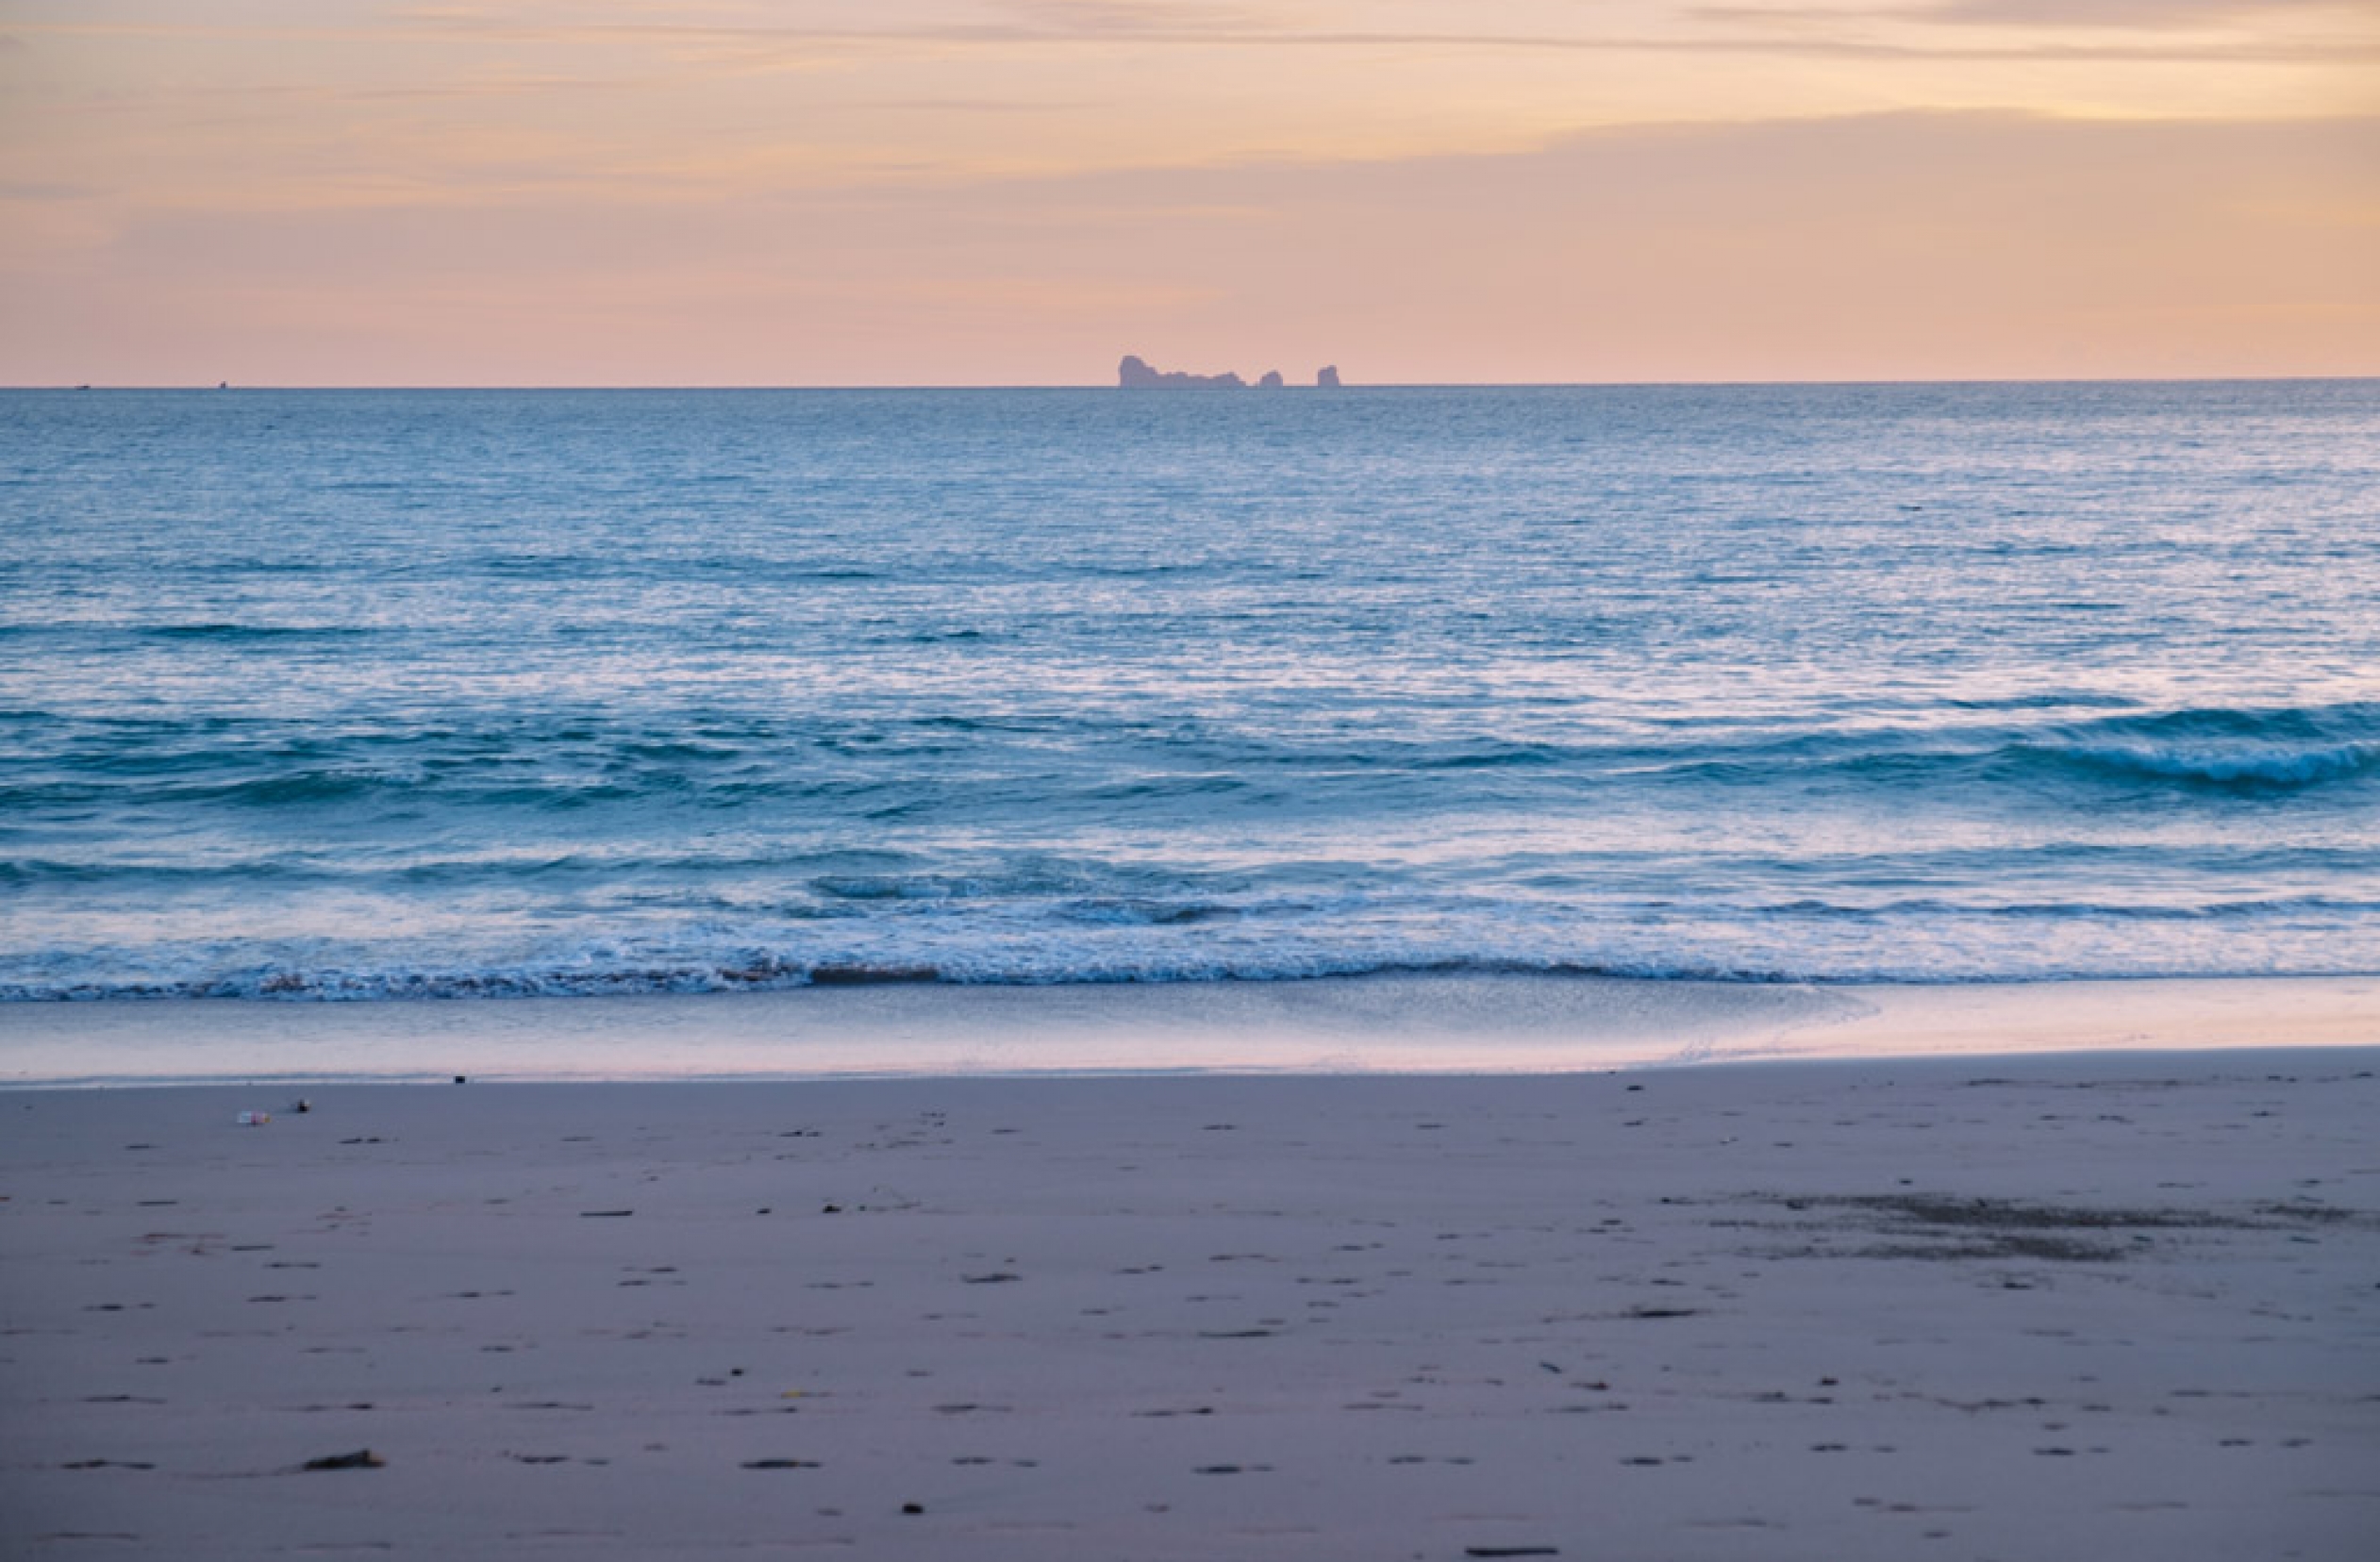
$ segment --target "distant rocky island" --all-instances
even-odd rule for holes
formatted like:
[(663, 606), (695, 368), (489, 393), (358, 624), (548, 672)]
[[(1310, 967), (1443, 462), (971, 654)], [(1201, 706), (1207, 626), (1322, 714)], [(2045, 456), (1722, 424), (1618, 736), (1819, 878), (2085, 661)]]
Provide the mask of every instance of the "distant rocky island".
[[(1208, 375), (1157, 370), (1136, 355), (1125, 355), (1119, 365), (1118, 381), (1122, 389), (1158, 389), (1201, 388), (1245, 389), (1249, 383), (1233, 372)], [(1317, 388), (1337, 389), (1342, 385), (1336, 365), (1319, 369), (1315, 383)], [(1256, 384), (1258, 389), (1284, 389), (1286, 382), (1278, 370), (1266, 372)]]

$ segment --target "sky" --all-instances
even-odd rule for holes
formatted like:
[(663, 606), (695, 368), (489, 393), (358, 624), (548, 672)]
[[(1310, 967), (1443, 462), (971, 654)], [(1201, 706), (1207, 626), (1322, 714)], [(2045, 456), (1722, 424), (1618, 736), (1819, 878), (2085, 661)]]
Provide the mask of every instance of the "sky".
[(1108, 383), (1125, 352), (1167, 369), (1311, 377), (1325, 362), (1368, 384), (2380, 374), (2380, 0), (0, 0), (0, 384), (495, 385), (1006, 385)]

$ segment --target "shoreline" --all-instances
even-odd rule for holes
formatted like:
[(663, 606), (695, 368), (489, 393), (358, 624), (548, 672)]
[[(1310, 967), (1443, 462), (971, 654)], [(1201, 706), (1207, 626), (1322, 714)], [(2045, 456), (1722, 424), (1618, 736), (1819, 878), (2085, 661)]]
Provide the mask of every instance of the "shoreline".
[(1924, 985), (1743, 983), (1564, 975), (1389, 973), (1268, 982), (998, 986), (895, 984), (745, 993), (306, 1003), (228, 999), (0, 1005), (0, 1090), (253, 1082), (320, 1084), (473, 1079), (520, 1081), (1365, 1074), (1550, 1074), (1724, 1062), (2195, 1051), (2236, 1046), (2329, 1047), (2380, 1043), (2380, 976), (2158, 978)]
[[(852, 1554), (974, 1562), (1636, 1555), (1709, 1562), (2151, 1554), (2174, 1562), (2360, 1559), (2380, 1519), (2380, 1045), (1690, 1066), (1549, 1076), (1341, 1074), (324, 1087), (298, 1116), (278, 1092), (231, 1086), (13, 1092), (0, 1103), (0, 1552), (189, 1559), (343, 1553), (448, 1558)], [(322, 1471), (305, 1464), (367, 1451), (377, 1465)]]

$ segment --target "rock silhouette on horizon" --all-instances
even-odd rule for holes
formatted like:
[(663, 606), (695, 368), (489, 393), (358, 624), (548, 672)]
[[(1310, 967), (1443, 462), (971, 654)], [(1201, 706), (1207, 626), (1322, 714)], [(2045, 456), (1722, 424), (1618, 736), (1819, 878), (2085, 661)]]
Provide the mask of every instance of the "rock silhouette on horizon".
[[(1118, 369), (1118, 385), (1123, 389), (1220, 388), (1226, 389), (1246, 389), (1248, 383), (1233, 371), (1212, 375), (1158, 370), (1135, 354), (1123, 357)], [(1319, 388), (1340, 388), (1340, 382), (1336, 366), (1326, 366), (1318, 373), (1316, 383)], [(1278, 371), (1268, 371), (1257, 383), (1263, 389), (1284, 388), (1286, 381)]]
[(1127, 354), (1119, 365), (1119, 386), (1125, 389), (1172, 388), (1243, 388), (1245, 383), (1236, 373), (1204, 375), (1176, 371), (1165, 372), (1157, 370), (1137, 356)]

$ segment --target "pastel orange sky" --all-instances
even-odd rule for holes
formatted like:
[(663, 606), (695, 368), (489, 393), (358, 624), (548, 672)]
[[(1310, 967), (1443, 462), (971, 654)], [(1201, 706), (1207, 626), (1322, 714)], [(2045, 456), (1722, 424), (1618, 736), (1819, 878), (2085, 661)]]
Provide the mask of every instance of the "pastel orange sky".
[(1125, 351), (1169, 368), (1310, 375), (1324, 361), (1366, 383), (2380, 374), (2380, 2), (2329, 0), (0, 0), (0, 383), (388, 385), (1106, 384)]

